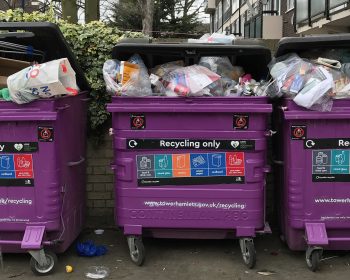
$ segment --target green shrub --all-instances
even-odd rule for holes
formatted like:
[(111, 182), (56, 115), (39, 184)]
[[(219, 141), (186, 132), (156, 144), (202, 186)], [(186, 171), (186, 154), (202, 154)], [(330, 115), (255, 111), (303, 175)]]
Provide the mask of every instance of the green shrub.
[(143, 33), (131, 32), (123, 32), (114, 27), (110, 27), (104, 23), (95, 21), (87, 24), (71, 24), (65, 21), (57, 19), (52, 11), (45, 13), (36, 12), (30, 13), (25, 13), (21, 10), (10, 10), (6, 11), (0, 11), (0, 21), (13, 22), (52, 22), (57, 24), (60, 28), (68, 43), (77, 57), (78, 61), (88, 80), (92, 89), (91, 96), (92, 100), (90, 104), (89, 113), (89, 127), (93, 135), (102, 135), (102, 131), (107, 120), (110, 114), (106, 111), (106, 103), (110, 101), (110, 97), (106, 92), (102, 72), (103, 63), (111, 57), (111, 50), (120, 40), (127, 37), (130, 38), (143, 37)]

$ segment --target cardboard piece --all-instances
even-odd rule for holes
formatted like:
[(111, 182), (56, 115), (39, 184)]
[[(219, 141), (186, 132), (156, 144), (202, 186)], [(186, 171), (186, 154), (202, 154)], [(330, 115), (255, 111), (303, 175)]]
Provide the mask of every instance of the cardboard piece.
[(30, 66), (30, 62), (17, 60), (5, 58), (0, 58), (0, 89), (2, 88), (6, 88), (7, 86), (7, 77), (21, 70)]

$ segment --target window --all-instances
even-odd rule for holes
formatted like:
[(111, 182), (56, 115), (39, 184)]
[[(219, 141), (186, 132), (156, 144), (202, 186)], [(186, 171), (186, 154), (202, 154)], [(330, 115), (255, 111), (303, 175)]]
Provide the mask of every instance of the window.
[(220, 2), (217, 8), (218, 16), (218, 27), (221, 27), (222, 25), (222, 2)]
[[(245, 15), (242, 15), (241, 18), (241, 28), (240, 33), (241, 31), (242, 36), (245, 36)], [(248, 28), (249, 30), (249, 27)]]
[(256, 16), (255, 23), (255, 38), (262, 38), (262, 16), (258, 16), (257, 18)]
[(231, 0), (223, 0), (223, 21), (225, 22), (230, 18), (231, 12)]
[(276, 13), (279, 14), (280, 6), (280, 0), (274, 0), (273, 10), (278, 12)]
[(239, 0), (232, 0), (232, 13), (235, 13), (239, 8)]
[(234, 21), (231, 26), (232, 33), (236, 35), (238, 34), (240, 30), (239, 29), (239, 19), (238, 19)]
[(230, 5), (231, 3), (230, 2), (232, 1), (228, 0), (223, 0), (223, 12), (225, 13), (230, 9)]
[(263, 11), (265, 11), (265, 15), (278, 15), (279, 13), (280, 0), (270, 0), (264, 5), (263, 6)]
[(294, 8), (294, 0), (287, 0), (287, 11)]

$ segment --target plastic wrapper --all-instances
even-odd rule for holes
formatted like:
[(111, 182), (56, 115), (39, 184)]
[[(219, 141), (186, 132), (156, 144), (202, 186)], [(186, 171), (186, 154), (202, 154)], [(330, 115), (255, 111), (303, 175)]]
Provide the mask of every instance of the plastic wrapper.
[(110, 269), (104, 266), (90, 266), (85, 273), (86, 278), (91, 279), (104, 279), (108, 277), (110, 273)]
[[(127, 66), (133, 65), (137, 65), (137, 67), (128, 67), (129, 70), (133, 68), (133, 71), (126, 71), (125, 63), (117, 60), (108, 60), (104, 63), (103, 70), (103, 74), (106, 85), (107, 92), (113, 95), (123, 96), (121, 95), (139, 97), (152, 95), (151, 81), (149, 77), (147, 68), (139, 55), (135, 54), (127, 62), (130, 64)], [(124, 76), (128, 76), (127, 80)]]
[(162, 82), (166, 90), (166, 95), (171, 96), (188, 96), (219, 95), (223, 95), (223, 90), (222, 85), (218, 81), (221, 77), (205, 67), (198, 65), (193, 65), (191, 66), (183, 67), (170, 72), (163, 77)]

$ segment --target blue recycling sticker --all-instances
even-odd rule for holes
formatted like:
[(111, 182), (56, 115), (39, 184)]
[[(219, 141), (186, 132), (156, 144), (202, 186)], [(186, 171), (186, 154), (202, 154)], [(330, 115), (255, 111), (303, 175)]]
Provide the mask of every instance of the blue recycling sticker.
[(15, 170), (14, 163), (14, 155), (0, 155), (0, 171), (13, 171)]
[(213, 153), (208, 155), (209, 163), (209, 168), (211, 169), (215, 169), (226, 168), (226, 157), (225, 153)]

